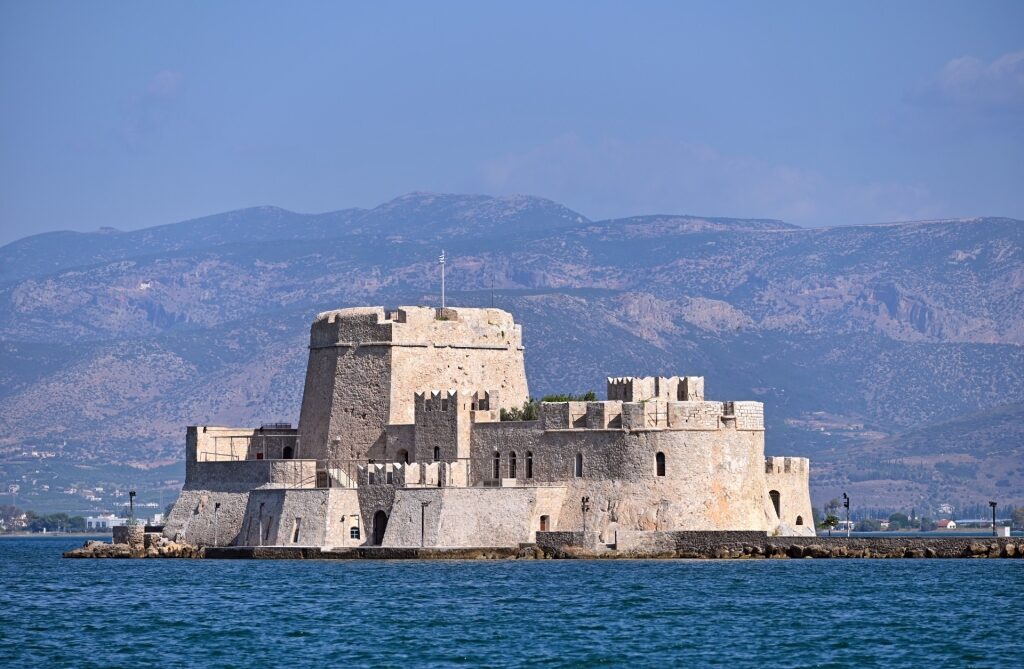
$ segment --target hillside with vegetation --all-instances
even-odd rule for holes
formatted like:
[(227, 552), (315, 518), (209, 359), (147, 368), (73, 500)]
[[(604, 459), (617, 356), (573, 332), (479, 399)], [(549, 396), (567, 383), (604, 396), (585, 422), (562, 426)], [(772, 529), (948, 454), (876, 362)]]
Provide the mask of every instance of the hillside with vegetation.
[(768, 452), (812, 457), (815, 502), (849, 488), (894, 506), (973, 503), (992, 495), (1024, 505), (1024, 470), (1020, 467), (1024, 390), (1024, 222), (999, 217), (804, 229), (778, 221), (662, 215), (595, 221), (549, 200), (413, 193), (375, 208), (306, 215), (263, 206), (134, 232), (47, 233), (0, 247), (0, 476), (28, 491), (26, 471), (50, 478), (52, 490), (106, 472), (110, 463), (171, 490), (183, 455), (184, 425), (200, 423), (243, 424), (297, 420), (310, 319), (321, 310), (361, 304), (436, 304), (439, 250), (447, 249), (449, 304), (507, 308), (523, 326), (532, 395), (596, 390), (602, 397), (606, 375), (704, 374), (709, 398), (765, 401)]

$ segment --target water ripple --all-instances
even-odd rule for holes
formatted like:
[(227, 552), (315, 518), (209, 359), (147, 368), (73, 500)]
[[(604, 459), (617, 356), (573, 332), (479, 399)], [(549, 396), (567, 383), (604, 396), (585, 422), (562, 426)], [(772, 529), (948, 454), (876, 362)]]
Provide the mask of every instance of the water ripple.
[(59, 553), (80, 543), (77, 539), (0, 539), (0, 666), (178, 666), (195, 667), (310, 666), (630, 666), (831, 667), (1012, 666), (1024, 629), (1018, 609), (1024, 577), (1023, 560), (575, 561), (467, 561), (463, 562), (62, 560)]

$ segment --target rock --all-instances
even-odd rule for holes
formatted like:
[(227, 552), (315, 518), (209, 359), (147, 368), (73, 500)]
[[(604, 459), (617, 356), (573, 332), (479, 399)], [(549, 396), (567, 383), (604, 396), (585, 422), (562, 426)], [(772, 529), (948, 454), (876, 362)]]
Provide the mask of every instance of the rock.
[(977, 556), (986, 554), (988, 552), (988, 548), (985, 544), (976, 542), (970, 544), (968, 548), (969, 554)]
[(905, 550), (904, 557), (907, 558), (925, 558), (925, 551), (923, 548), (915, 547), (910, 547)]
[(803, 556), (803, 547), (796, 544), (792, 544), (787, 551), (787, 555), (792, 558), (799, 558)]
[(813, 544), (805, 548), (804, 556), (815, 558), (827, 558), (831, 557), (831, 549), (825, 546), (817, 544)]

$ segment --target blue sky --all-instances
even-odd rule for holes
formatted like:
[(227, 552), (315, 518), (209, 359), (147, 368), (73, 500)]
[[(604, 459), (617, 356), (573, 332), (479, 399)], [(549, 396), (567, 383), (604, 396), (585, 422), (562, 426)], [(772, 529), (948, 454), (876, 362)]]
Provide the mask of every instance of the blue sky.
[(134, 229), (247, 206), (273, 204), (304, 213), (374, 205), (413, 190), (501, 194), (526, 193), (552, 198), (594, 219), (655, 212), (779, 218), (807, 226), (982, 215), (1024, 216), (1024, 2), (695, 3), (665, 2), (154, 3), (2, 2), (0, 6), (0, 243), (48, 230)]

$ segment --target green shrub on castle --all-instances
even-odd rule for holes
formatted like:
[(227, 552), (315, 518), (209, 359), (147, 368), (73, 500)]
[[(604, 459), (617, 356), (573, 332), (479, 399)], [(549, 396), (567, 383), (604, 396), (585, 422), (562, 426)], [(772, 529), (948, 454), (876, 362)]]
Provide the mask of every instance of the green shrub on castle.
[(539, 419), (539, 405), (544, 402), (597, 401), (597, 397), (595, 391), (589, 391), (583, 394), (555, 394), (543, 396), (539, 401), (533, 398), (524, 403), (521, 408), (514, 408), (509, 410), (500, 409), (500, 421), (533, 421)]

